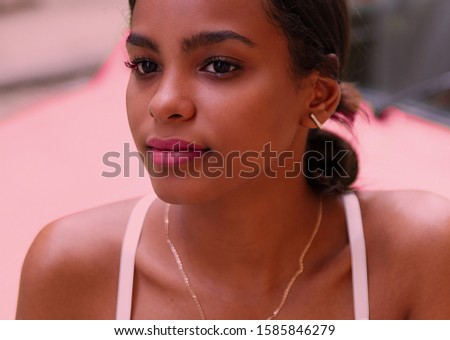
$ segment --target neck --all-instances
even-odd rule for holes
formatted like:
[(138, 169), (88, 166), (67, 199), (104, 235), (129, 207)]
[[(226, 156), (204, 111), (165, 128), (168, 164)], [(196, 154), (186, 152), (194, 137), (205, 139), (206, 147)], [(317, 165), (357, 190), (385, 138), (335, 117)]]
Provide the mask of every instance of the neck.
[[(231, 194), (216, 201), (190, 206), (172, 206), (170, 217), (170, 232), (171, 238), (186, 263), (194, 264), (197, 270), (202, 270), (206, 277), (217, 275), (218, 265), (223, 277), (235, 278), (244, 275), (268, 282), (276, 278), (283, 281), (295, 270), (301, 252), (309, 240), (318, 216), (320, 197), (303, 182), (296, 179), (278, 179), (268, 183), (249, 183), (247, 188), (235, 195)], [(271, 282), (275, 285), (280, 283)]]

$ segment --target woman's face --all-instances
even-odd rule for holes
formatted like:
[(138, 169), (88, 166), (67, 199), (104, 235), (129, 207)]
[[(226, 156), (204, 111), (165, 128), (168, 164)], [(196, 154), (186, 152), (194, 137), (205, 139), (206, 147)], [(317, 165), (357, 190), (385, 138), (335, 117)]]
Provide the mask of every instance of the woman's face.
[[(307, 101), (311, 99), (312, 89), (295, 82), (290, 72), (290, 59), (284, 37), (268, 19), (261, 1), (223, 0), (138, 0), (133, 14), (130, 34), (127, 45), (132, 71), (127, 91), (127, 108), (131, 130), (139, 152), (150, 155), (147, 167), (153, 167), (151, 172), (168, 174), (162, 178), (152, 178), (155, 190), (162, 199), (174, 202), (188, 201), (199, 202), (238, 187), (251, 180), (238, 175), (246, 168), (239, 157), (244, 153), (253, 152), (252, 160), (263, 168), (267, 166), (266, 162), (255, 154), (267, 150), (267, 142), (273, 152), (288, 150), (299, 152), (303, 150), (307, 129), (301, 126), (300, 117), (308, 113)], [(207, 158), (204, 153), (221, 157), (225, 160), (222, 176), (217, 172), (212, 176), (208, 167), (207, 177), (204, 173)], [(177, 175), (175, 170), (194, 169), (200, 171), (187, 174), (187, 178)], [(210, 157), (208, 164), (216, 160)], [(229, 154), (235, 155), (230, 162)], [(253, 177), (262, 178), (264, 173)]]

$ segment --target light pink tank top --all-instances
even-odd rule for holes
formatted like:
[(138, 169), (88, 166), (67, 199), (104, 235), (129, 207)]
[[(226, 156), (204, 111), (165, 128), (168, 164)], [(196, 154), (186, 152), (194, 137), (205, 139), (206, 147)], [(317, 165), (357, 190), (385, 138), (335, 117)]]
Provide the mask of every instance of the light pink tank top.
[[(360, 206), (356, 194), (352, 192), (343, 195), (342, 197), (345, 210), (347, 227), (351, 254), (353, 291), (354, 311), (355, 320), (369, 320), (369, 308), (368, 285), (367, 267), (365, 243), (363, 227)], [(116, 319), (121, 320), (130, 320), (131, 314), (135, 260), (136, 252), (140, 237), (144, 220), (149, 207), (155, 198), (154, 193), (142, 198), (135, 206), (130, 216), (122, 246), (120, 265), (118, 293), (116, 311)]]

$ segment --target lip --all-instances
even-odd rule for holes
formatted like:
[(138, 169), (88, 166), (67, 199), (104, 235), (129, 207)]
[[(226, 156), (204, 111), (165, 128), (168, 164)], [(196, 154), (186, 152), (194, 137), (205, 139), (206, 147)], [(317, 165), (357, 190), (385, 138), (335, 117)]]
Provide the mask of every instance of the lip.
[(207, 148), (194, 142), (190, 142), (185, 140), (179, 139), (166, 139), (152, 138), (147, 141), (147, 145), (151, 150), (155, 150), (173, 152), (198, 152), (207, 151)]
[(209, 150), (203, 146), (195, 143), (180, 139), (168, 139), (150, 138), (146, 144), (153, 164), (156, 165), (166, 167), (184, 164), (188, 162), (202, 157), (203, 154)]

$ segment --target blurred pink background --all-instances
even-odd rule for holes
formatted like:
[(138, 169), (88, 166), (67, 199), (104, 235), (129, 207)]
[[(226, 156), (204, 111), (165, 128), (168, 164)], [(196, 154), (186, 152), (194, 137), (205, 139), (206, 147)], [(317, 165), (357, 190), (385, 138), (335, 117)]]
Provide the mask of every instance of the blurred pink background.
[[(123, 153), (125, 143), (133, 144), (127, 125), (124, 95), (129, 71), (122, 65), (126, 57), (121, 38), (127, 27), (127, 0), (68, 1), (20, 1), (16, 3), (0, 0), (0, 40), (2, 44), (0, 79), (0, 214), (2, 221), (0, 228), (0, 319), (14, 319), (21, 265), (27, 250), (35, 236), (45, 224), (66, 214), (109, 202), (144, 194), (152, 191), (148, 177), (139, 177), (139, 164), (135, 158), (131, 164), (130, 177), (105, 178), (101, 172), (110, 170), (102, 162), (103, 154), (112, 151)], [(327, 128), (337, 131), (353, 141), (360, 154), (361, 174), (357, 184), (364, 189), (415, 189), (428, 190), (450, 197), (450, 182), (447, 175), (450, 164), (450, 135), (448, 127), (420, 119), (392, 108), (382, 121), (370, 116), (369, 120), (357, 120), (354, 137), (340, 127), (328, 123)]]

